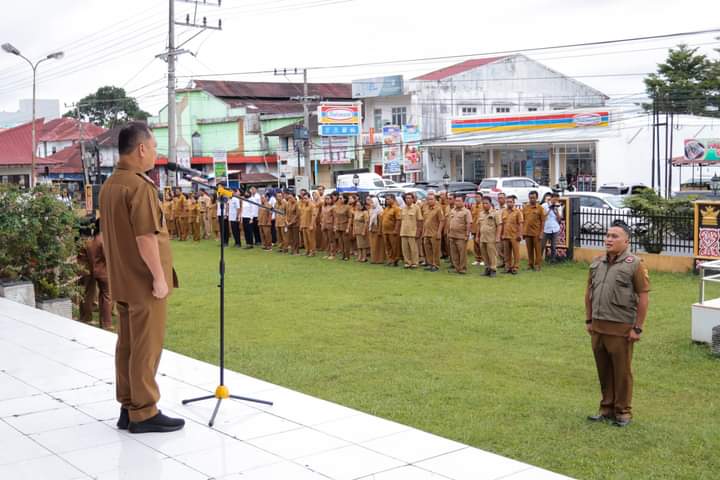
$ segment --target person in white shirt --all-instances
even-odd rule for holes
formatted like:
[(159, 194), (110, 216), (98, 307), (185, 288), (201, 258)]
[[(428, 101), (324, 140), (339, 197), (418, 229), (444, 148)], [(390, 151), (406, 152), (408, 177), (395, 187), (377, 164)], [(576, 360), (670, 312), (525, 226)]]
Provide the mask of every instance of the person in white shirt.
[[(252, 231), (257, 227), (257, 207), (251, 203), (243, 201), (241, 213), (244, 235), (246, 243), (245, 249), (251, 249), (256, 242)], [(245, 191), (244, 198), (252, 200), (250, 192)]]
[(557, 244), (561, 227), (560, 225), (563, 219), (562, 207), (559, 202), (560, 196), (558, 193), (552, 193), (549, 202), (542, 204), (546, 214), (546, 219), (544, 225), (544, 233), (542, 245), (543, 251), (546, 247), (549, 240), (550, 242), (550, 256), (545, 259), (551, 263), (557, 262)]
[(230, 222), (230, 226), (233, 238), (235, 243), (234, 247), (240, 248), (241, 246), (240, 230), (239, 226), (238, 217), (239, 211), (241, 206), (239, 198), (235, 195), (239, 194), (239, 190), (235, 189), (233, 190), (234, 196), (228, 201), (228, 217)]
[(258, 205), (252, 205), (253, 209), (253, 214), (252, 231), (254, 238), (254, 244), (261, 244), (259, 224), (258, 226), (259, 205), (261, 202), (261, 197), (256, 188), (251, 186), (250, 191), (250, 198), (254, 203)]
[[(274, 246), (277, 242), (276, 221), (276, 214), (273, 210), (271, 218), (272, 220), (271, 231), (272, 243)], [(274, 209), (277, 203), (276, 194), (274, 190), (269, 191), (269, 196), (268, 205)]]

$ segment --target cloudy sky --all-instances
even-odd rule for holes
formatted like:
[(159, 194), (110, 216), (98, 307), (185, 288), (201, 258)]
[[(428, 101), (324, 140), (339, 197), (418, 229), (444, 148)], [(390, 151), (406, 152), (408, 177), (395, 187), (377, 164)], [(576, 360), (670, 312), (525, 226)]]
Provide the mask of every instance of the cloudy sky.
[[(315, 67), (457, 55), (480, 55), (491, 52), (719, 28), (717, 0), (508, 0), (500, 3), (475, 0), (252, 0), (222, 0), (222, 7), (199, 7), (198, 18), (206, 17), (211, 25), (222, 17), (223, 31), (204, 31), (184, 46), (195, 55), (182, 55), (178, 67), (178, 86), (185, 86), (191, 77), (205, 74), (236, 73), (224, 79), (299, 81), (302, 77), (274, 77), (270, 75), (242, 75), (238, 73), (308, 66)], [(104, 85), (122, 86), (138, 98), (143, 108), (154, 114), (165, 104), (166, 64), (154, 56), (165, 50), (167, 40), (168, 0), (27, 0), (5, 4), (0, 22), (0, 43), (10, 42), (33, 60), (61, 48), (65, 53), (64, 60), (44, 62), (39, 69), (38, 98), (59, 98), (62, 108)], [(643, 92), (642, 75), (653, 70), (666, 56), (667, 48), (683, 41), (717, 57), (712, 48), (720, 48), (719, 33), (616, 45), (554, 50), (528, 54), (564, 74), (574, 76), (614, 97)], [(466, 59), (462, 58), (419, 62), (310, 70), (310, 81), (342, 81), (391, 74), (404, 74), (411, 77)], [(31, 97), (31, 68), (19, 58), (0, 51), (0, 110), (16, 111), (18, 99)], [(183, 20), (195, 7), (180, 0), (176, 2), (176, 19)], [(177, 27), (178, 45), (199, 32), (194, 28)]]

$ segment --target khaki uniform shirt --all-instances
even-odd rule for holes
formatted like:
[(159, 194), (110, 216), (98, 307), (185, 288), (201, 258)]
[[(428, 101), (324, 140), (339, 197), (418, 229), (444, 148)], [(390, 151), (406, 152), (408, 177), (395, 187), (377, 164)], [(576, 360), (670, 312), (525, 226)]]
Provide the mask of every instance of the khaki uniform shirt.
[(164, 200), (162, 203), (162, 209), (165, 216), (166, 220), (174, 220), (174, 214), (173, 207), (174, 205), (172, 200)]
[(209, 207), (212, 202), (211, 198), (209, 196), (201, 195), (198, 199), (197, 201), (200, 207), (200, 211), (204, 217)]
[(121, 159), (114, 172), (101, 188), (99, 199), (100, 210), (103, 221), (103, 233), (104, 249), (109, 277), (110, 289), (113, 300), (130, 303), (142, 303), (152, 298), (153, 282), (152, 274), (141, 257), (136, 242), (136, 237), (155, 233), (158, 240), (160, 259), (169, 291), (178, 284), (172, 267), (172, 258), (168, 233), (165, 220), (161, 211), (157, 188), (152, 180), (143, 173)]
[[(258, 207), (258, 226), (272, 226), (272, 212), (266, 208), (262, 208)], [(269, 204), (266, 205), (269, 206)]]
[(413, 204), (405, 207), (401, 211), (401, 221), (400, 236), (407, 237), (416, 237), (418, 232), (418, 221), (423, 221), (423, 216), (420, 208), (417, 204)]
[(353, 231), (355, 235), (364, 235), (369, 222), (369, 211), (353, 211)]
[(502, 218), (500, 212), (492, 208), (487, 212), (483, 211), (478, 214), (475, 231), (479, 242), (484, 243), (495, 243), (496, 241), (498, 232), (502, 224)]
[[(276, 227), (284, 227), (286, 223), (286, 218), (284, 213), (275, 212)], [(275, 209), (279, 211), (283, 211), (287, 208), (287, 203), (284, 199), (276, 201)]]
[(448, 237), (455, 239), (467, 239), (469, 228), (472, 224), (472, 217), (470, 212), (467, 208), (463, 207), (460, 210), (453, 208), (448, 215)]
[(298, 214), (299, 216), (298, 206), (297, 202), (292, 202), (288, 201), (285, 208), (285, 222), (286, 226), (296, 226), (298, 223)]
[(546, 215), (544, 208), (538, 202), (534, 207), (529, 204), (525, 205), (522, 210), (524, 221), (524, 235), (532, 237), (541, 237), (543, 233), (543, 228)]
[(522, 211), (516, 208), (511, 211), (507, 207), (502, 210), (501, 222), (504, 226), (502, 235), (502, 239), (515, 239), (522, 233), (520, 228), (523, 221), (523, 216)]
[(401, 210), (396, 204), (391, 207), (385, 207), (383, 212), (382, 223), (382, 230), (384, 234), (391, 234), (395, 233), (396, 222), (401, 219)]
[(424, 214), (423, 233), (423, 237), (437, 238), (439, 232), (441, 234), (441, 227), (445, 218), (445, 216), (442, 207), (438, 204), (436, 204), (432, 207), (426, 204)]
[(315, 205), (311, 202), (306, 204), (300, 203), (299, 208), (300, 228), (303, 229), (314, 228), (316, 220), (317, 213)]
[(324, 205), (320, 215), (320, 223), (322, 230), (328, 231), (333, 231), (334, 221), (334, 207), (330, 206)]
[(350, 220), (351, 211), (349, 206), (345, 204), (336, 204), (334, 207), (334, 227), (335, 231), (346, 231), (348, 226), (349, 218)]

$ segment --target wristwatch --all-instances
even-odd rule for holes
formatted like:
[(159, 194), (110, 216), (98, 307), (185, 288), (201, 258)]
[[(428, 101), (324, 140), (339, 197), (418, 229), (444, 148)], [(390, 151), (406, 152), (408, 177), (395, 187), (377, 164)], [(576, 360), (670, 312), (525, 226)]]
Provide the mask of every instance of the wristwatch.
[(633, 330), (637, 335), (642, 334), (643, 331), (642, 328), (635, 326), (634, 325)]

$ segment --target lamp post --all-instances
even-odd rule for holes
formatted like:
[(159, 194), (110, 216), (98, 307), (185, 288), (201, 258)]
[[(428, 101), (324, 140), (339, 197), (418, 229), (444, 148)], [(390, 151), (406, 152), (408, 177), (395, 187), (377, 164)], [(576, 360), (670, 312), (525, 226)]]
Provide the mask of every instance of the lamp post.
[(52, 53), (34, 63), (26, 57), (22, 55), (20, 51), (10, 43), (5, 43), (0, 47), (6, 52), (18, 56), (28, 62), (32, 69), (33, 74), (32, 99), (32, 145), (31, 170), (29, 186), (31, 189), (35, 187), (36, 143), (36, 128), (35, 124), (36, 106), (36, 75), (39, 64), (46, 60), (55, 59), (59, 60), (63, 58), (64, 54), (62, 51)]
[(567, 188), (567, 180), (565, 176), (563, 175), (561, 175), (558, 183), (561, 190), (561, 195), (564, 195), (564, 193)]
[(716, 174), (714, 174), (710, 181), (711, 190), (713, 191), (713, 196), (717, 196), (718, 189), (719, 191), (720, 189), (720, 177), (718, 177), (716, 172)]

